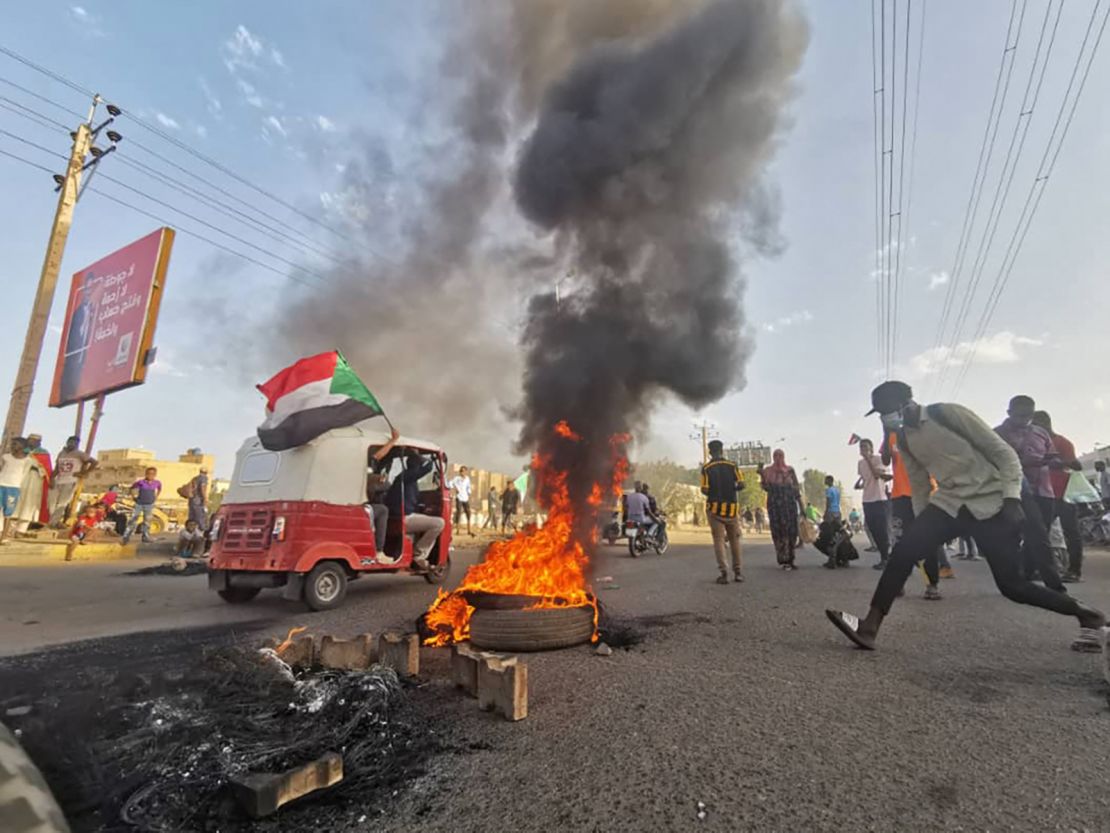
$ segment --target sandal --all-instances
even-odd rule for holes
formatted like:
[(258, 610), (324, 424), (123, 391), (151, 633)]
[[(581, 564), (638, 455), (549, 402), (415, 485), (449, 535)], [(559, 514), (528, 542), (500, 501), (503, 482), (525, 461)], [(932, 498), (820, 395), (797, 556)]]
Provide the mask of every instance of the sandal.
[(859, 620), (855, 615), (845, 612), (826, 609), (826, 614), (830, 621), (859, 648), (866, 650), (875, 650), (873, 641), (859, 634)]
[(1108, 633), (1110, 633), (1110, 628), (1091, 628), (1081, 627), (1079, 635), (1071, 644), (1071, 649), (1075, 651), (1087, 653), (1101, 653)]

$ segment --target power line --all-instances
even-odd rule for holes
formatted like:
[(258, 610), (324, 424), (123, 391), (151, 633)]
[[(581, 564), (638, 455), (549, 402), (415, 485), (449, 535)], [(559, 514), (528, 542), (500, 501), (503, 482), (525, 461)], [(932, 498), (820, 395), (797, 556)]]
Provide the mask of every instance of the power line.
[(50, 168), (27, 159), (23, 157), (0, 148), (0, 154), (16, 160), (49, 174), (55, 173), (51, 168)]
[(57, 102), (32, 90), (6, 78), (0, 77), (0, 82), (5, 84), (43, 102), (51, 105), (65, 112), (69, 115), (74, 116), (83, 120), (85, 117), (79, 112)]
[(64, 154), (60, 153), (52, 149), (0, 128), (0, 133), (21, 143), (51, 155), (65, 159), (69, 158)]
[(323, 283), (327, 283), (327, 279), (312, 270), (302, 266), (293, 261), (276, 254), (264, 248), (235, 235), (184, 210), (160, 199), (152, 196), (137, 188), (107, 174), (101, 173), (102, 178), (128, 190), (152, 202), (177, 213), (212, 230), (224, 235), (289, 266), (315, 278)]
[(227, 246), (186, 227), (182, 227), (177, 222), (172, 222), (132, 204), (120, 198), (95, 187), (89, 187), (91, 191), (122, 206), (156, 221), (163, 225), (172, 226), (175, 230), (186, 234), (209, 244), (223, 251), (233, 255), (283, 277), (309, 287), (316, 288), (316, 286), (294, 275), (283, 271)]
[[(1011, 186), (1023, 151), (1056, 38), (1063, 6), (1062, 0), (1057, 6), (1056, 18), (1041, 62), (1041, 56), (1053, 4), (1051, 0), (1047, 4), (1029, 74), (1019, 107), (1018, 113), (988, 214), (971, 268), (970, 279), (953, 329), (952, 342), (953, 348), (960, 342), (1005, 208)], [(946, 370), (952, 367), (950, 362)]]
[(21, 112), (35, 115), (40, 121), (45, 122), (58, 127), (68, 132), (69, 128), (63, 123), (47, 116), (5, 96), (0, 95), (0, 102), (5, 102), (8, 106), (4, 107), (17, 113)]
[(20, 105), (12, 106), (4, 102), (9, 101), (0, 95), (0, 108), (8, 111), (15, 115), (30, 121), (41, 127), (48, 129), (54, 129), (57, 124), (35, 115), (26, 108), (18, 109)]
[[(977, 352), (977, 342), (986, 331), (1008, 282), (1014, 266), (1061, 152), (1104, 34), (1110, 14), (1110, 6), (1104, 15), (1093, 45), (1089, 53), (1078, 88), (1068, 110), (1068, 104), (1102, 1), (1096, 0), (1072, 72), (1036, 175), (1032, 183), (1016, 227), (1007, 247), (994, 284), (979, 322), (968, 359), (963, 366), (955, 387), (958, 391), (966, 377)], [(1060, 130), (1058, 143), (1055, 137)], [(1065, 109), (1068, 115), (1064, 120)]]
[[(283, 271), (188, 228), (132, 204), (116, 196), (91, 186), (90, 191), (133, 211), (154, 220), (162, 225), (171, 226), (177, 231), (205, 242), (221, 250), (290, 280), (315, 288), (315, 284), (311, 284), (295, 275)], [(1, 148), (0, 154), (48, 174), (54, 173), (53, 169)]]
[(877, 61), (878, 48), (875, 23), (876, 15), (875, 0), (871, 1), (872, 87), (873, 130), (875, 193), (875, 254), (876, 262), (874, 278), (875, 283), (876, 319), (876, 344), (878, 360), (882, 362), (883, 337), (882, 316), (882, 216), (881, 183), (883, 160), (881, 149), (879, 103), (877, 97), (882, 94)]
[(96, 93), (64, 77), (59, 74), (39, 65), (8, 48), (0, 44), (0, 54), (4, 54), (13, 59), (38, 72), (80, 93), (87, 98), (93, 98)]
[[(922, 0), (917, 51), (917, 61), (910, 149), (910, 167), (909, 184), (904, 208), (900, 208), (900, 224), (903, 220), (908, 231), (913, 227), (910, 222), (915, 174), (917, 129), (919, 121), (919, 110), (921, 95), (921, 81), (923, 68), (926, 10), (926, 0)], [(897, 323), (900, 317), (901, 297), (901, 268), (896, 273), (894, 311), (895, 309), (895, 347), (897, 344)], [(907, 29), (907, 61), (909, 54), (908, 41), (909, 33)], [(912, 18), (908, 17), (907, 26)], [(901, 262), (899, 256), (899, 267)]]
[(993, 151), (994, 135), (991, 130), (997, 115), (1000, 119), (999, 95), (1001, 91), (1004, 105), (1005, 95), (1003, 88), (1008, 89), (1007, 65), (1012, 66), (1012, 58), (1020, 37), (1021, 23), (1024, 16), (1025, 0), (1022, 0), (1022, 13), (1013, 47), (1009, 43), (1014, 30), (1018, 0), (1012, 0), (1011, 10), (991, 103), (966, 208), (952, 269), (950, 274), (936, 336), (934, 349), (939, 350), (944, 344), (947, 325), (958, 286), (960, 270), (982, 187)]
[[(281, 244), (306, 254), (298, 243), (290, 240), (282, 231), (261, 221), (238, 209), (140, 162), (119, 154), (118, 162), (160, 182), (170, 188), (184, 194), (214, 210)], [(331, 260), (337, 265), (342, 265), (341, 261), (331, 253), (317, 247), (310, 238), (305, 237), (304, 246), (313, 252)], [(23, 107), (24, 112), (12, 110), (17, 114), (34, 121), (36, 117), (46, 119), (45, 115), (31, 108)], [(55, 126), (68, 134), (68, 128), (59, 122), (51, 122)], [(46, 127), (52, 126), (44, 122), (35, 122)], [(12, 134), (7, 134), (21, 141), (25, 140)], [(50, 152), (47, 148), (36, 146), (38, 149)]]
[[(231, 169), (156, 126), (134, 113), (126, 110), (123, 114), (140, 126), (238, 182), (286, 208), (301, 217), (348, 242), (354, 242), (343, 232), (303, 211), (270, 191), (255, 184)], [(75, 90), (91, 97), (94, 93), (75, 82), (30, 60), (8, 48), (0, 45), (0, 52), (17, 61)]]
[(178, 164), (172, 160), (132, 138), (127, 138), (128, 145), (133, 146), (197, 181), (201, 182), (224, 196), (231, 199), (282, 227), (290, 234), (301, 240), (304, 245), (325, 256), (334, 259), (334, 256), (321, 249), (317, 249), (311, 237), (287, 222), (241, 198), (206, 178)]

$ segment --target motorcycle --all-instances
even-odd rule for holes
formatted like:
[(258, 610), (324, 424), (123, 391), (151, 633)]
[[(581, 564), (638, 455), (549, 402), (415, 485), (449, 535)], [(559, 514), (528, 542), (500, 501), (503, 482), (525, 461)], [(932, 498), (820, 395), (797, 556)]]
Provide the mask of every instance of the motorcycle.
[(609, 545), (614, 545), (622, 536), (622, 527), (620, 519), (620, 512), (613, 511), (608, 521), (603, 524), (601, 530), (600, 537), (606, 541)]
[(669, 547), (669, 542), (664, 523), (654, 524), (654, 530), (650, 530), (650, 524), (640, 524), (635, 521), (630, 520), (625, 522), (624, 534), (628, 542), (631, 557), (636, 558), (645, 553), (651, 548), (661, 555), (665, 553)]

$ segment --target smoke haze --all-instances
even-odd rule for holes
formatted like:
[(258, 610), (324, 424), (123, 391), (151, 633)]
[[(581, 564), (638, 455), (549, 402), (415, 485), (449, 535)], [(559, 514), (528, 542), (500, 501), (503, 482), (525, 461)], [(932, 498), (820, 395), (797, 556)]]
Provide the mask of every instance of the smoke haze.
[[(740, 387), (751, 345), (743, 334), (742, 282), (733, 256), (739, 242), (768, 252), (777, 246), (777, 203), (760, 178), (784, 124), (783, 114), (807, 40), (807, 26), (789, 0), (701, 3), (672, 0), (520, 0), (511, 4), (447, 4), (435, 30), (453, 32), (436, 80), (413, 96), (423, 105), (408, 117), (403, 130), (424, 142), (407, 168), (385, 153), (379, 143), (362, 136), (343, 174), (343, 197), (354, 243), (348, 261), (329, 271), (319, 289), (299, 290), (252, 339), (260, 378), (303, 355), (338, 347), (346, 354), (403, 432), (439, 441), (457, 461), (509, 470), (514, 433), (520, 455), (544, 446), (555, 421), (566, 418), (585, 438), (571, 487), (599, 478), (608, 454), (592, 453), (614, 433), (642, 429), (653, 405), (667, 390), (696, 408)], [(556, 277), (574, 273), (560, 307), (549, 289)]]
[[(537, 122), (520, 155), (513, 186), (518, 207), (533, 223), (554, 233), (562, 262), (579, 277), (579, 289), (558, 305), (552, 293), (531, 299), (523, 341), (525, 350), (524, 399), (516, 414), (522, 421), (520, 448), (548, 448), (571, 470), (572, 498), (582, 500), (609, 464), (602, 450), (612, 434), (641, 428), (660, 393), (670, 391), (691, 407), (702, 407), (744, 384), (744, 366), (751, 351), (741, 306), (742, 284), (732, 250), (736, 237), (764, 249), (775, 245), (777, 212), (759, 178), (775, 146), (807, 40), (807, 27), (790, 2), (711, 3), (652, 38), (601, 42), (584, 52), (544, 94)], [(585, 438), (577, 447), (551, 440), (550, 426), (564, 418)], [(667, 17), (660, 6), (648, 4), (654, 24)]]

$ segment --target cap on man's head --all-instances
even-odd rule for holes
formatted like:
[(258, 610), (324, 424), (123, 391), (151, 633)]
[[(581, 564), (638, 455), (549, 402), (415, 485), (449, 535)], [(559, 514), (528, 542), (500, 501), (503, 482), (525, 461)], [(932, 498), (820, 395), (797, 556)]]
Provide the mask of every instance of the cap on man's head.
[(906, 383), (892, 380), (884, 382), (874, 388), (871, 394), (872, 409), (864, 415), (868, 416), (875, 413), (890, 413), (897, 410), (911, 400), (913, 395), (911, 387)]
[(1011, 398), (1009, 402), (1008, 409), (1010, 411), (1019, 410), (1017, 411), (1030, 412), (1035, 410), (1035, 402), (1033, 398), (1027, 395), (1018, 395)]
[(708, 449), (711, 453), (715, 452), (719, 452), (723, 451), (723, 442), (719, 440), (713, 440), (708, 443)]
[(74, 442), (79, 443), (80, 441), (80, 437), (76, 435), (71, 435), (71, 436), (67, 438), (67, 442)]

